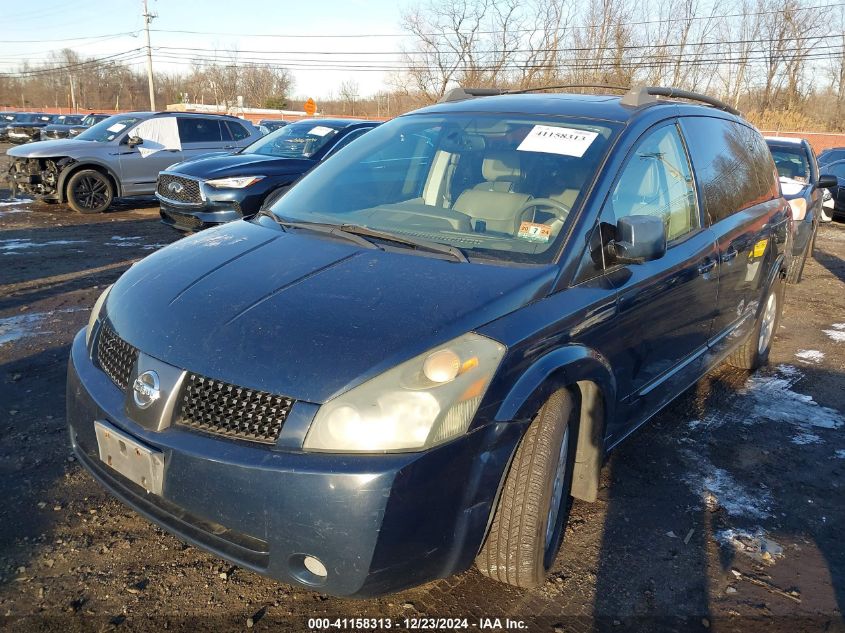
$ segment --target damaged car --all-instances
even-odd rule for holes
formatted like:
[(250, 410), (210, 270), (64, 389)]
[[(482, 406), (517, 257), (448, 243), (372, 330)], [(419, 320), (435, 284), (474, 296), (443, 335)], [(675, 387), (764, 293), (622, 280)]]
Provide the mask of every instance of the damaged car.
[(241, 567), (327, 595), (365, 597), (385, 594), (477, 567), (483, 575), (520, 587), (542, 587), (564, 538), (572, 497), (596, 502), (604, 456), (723, 360), (749, 370), (767, 363), (784, 299), (790, 207), (781, 195), (771, 154), (759, 132), (728, 104), (681, 89), (640, 88), (623, 95), (503, 94), (455, 88), (437, 104), (385, 122), (318, 165), (261, 213), (183, 238), (136, 263), (102, 294), (72, 344), (66, 388), (69, 438), (78, 462), (115, 496), (164, 529)]
[(96, 213), (108, 210), (115, 198), (152, 195), (155, 191), (158, 174), (172, 164), (210, 152), (234, 150), (244, 147), (261, 136), (258, 131), (232, 116), (173, 112), (135, 112), (112, 116), (89, 128), (74, 138), (41, 141), (6, 151), (10, 159), (8, 179), (13, 196), (22, 193), (47, 202), (65, 202), (74, 210), (81, 213)]

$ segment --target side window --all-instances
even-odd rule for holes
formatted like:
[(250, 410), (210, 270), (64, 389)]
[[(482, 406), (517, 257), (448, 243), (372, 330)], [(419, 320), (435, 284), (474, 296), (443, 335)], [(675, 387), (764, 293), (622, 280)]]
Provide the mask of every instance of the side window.
[(651, 215), (660, 217), (665, 224), (667, 241), (676, 240), (699, 228), (700, 224), (695, 201), (695, 190), (689, 164), (683, 144), (676, 126), (669, 125), (650, 133), (638, 146), (623, 168), (602, 215), (602, 221), (615, 226), (620, 218), (635, 215)]
[(222, 139), (218, 119), (209, 119), (198, 117), (177, 117), (180, 138), (182, 143), (213, 142), (220, 142)]
[(218, 123), (220, 128), (221, 137), (223, 141), (230, 141), (234, 140), (231, 132), (228, 126), (225, 121), (219, 119)]
[(774, 167), (769, 150), (763, 152), (760, 146), (763, 142), (758, 133), (749, 128), (723, 119), (707, 117), (686, 117), (682, 123), (693, 163), (695, 167), (701, 189), (704, 208), (713, 224), (770, 197), (769, 191), (774, 177)]
[(248, 137), (249, 133), (244, 126), (236, 122), (232, 121), (225, 121), (225, 124), (228, 128), (231, 134), (231, 137), (235, 140), (242, 140)]
[(701, 225), (690, 164), (677, 125), (666, 125), (651, 132), (639, 142), (623, 167), (602, 210), (598, 226), (590, 235), (576, 278), (576, 283), (583, 282), (601, 273), (605, 267), (603, 246), (615, 237), (616, 225), (619, 219), (635, 215), (652, 215), (662, 218), (665, 227), (667, 242), (679, 239), (699, 229)]

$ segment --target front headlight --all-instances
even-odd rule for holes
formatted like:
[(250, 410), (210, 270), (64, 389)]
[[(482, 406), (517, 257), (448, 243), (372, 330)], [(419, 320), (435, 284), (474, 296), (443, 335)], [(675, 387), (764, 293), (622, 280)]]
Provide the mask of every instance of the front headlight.
[(90, 345), (90, 340), (93, 330), (93, 328), (100, 315), (103, 306), (109, 293), (113, 286), (113, 284), (107, 287), (101, 294), (96, 301), (92, 309), (86, 331), (86, 346)]
[(216, 188), (231, 188), (238, 189), (245, 188), (263, 179), (265, 176), (247, 176), (245, 177), (232, 177), (209, 180), (205, 181), (206, 185)]
[(489, 338), (473, 333), (468, 333), (397, 366), (320, 406), (305, 439), (304, 450), (342, 452), (367, 452), (418, 451), (440, 444), (465, 433), (506, 350), (505, 346)]
[(792, 209), (793, 219), (797, 222), (803, 221), (806, 215), (807, 207), (807, 201), (803, 198), (797, 198), (787, 201)]

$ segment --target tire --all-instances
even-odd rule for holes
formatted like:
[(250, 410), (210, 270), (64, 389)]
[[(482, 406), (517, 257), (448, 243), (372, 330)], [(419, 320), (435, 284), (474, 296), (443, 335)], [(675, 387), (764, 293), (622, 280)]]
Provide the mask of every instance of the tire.
[(68, 205), (76, 212), (86, 214), (100, 213), (109, 208), (114, 198), (114, 188), (109, 177), (99, 171), (91, 169), (84, 169), (73, 174), (68, 181), (66, 189), (66, 197)]
[[(756, 370), (767, 363), (772, 343), (778, 327), (783, 306), (785, 284), (778, 275), (764, 300), (760, 314), (752, 332), (743, 344), (727, 358), (727, 363), (741, 369)], [(775, 302), (772, 307), (769, 302)], [(766, 325), (768, 322), (768, 329), (764, 329)]]
[(564, 388), (551, 395), (527, 429), (507, 474), (489, 532), (476, 559), (476, 565), (482, 574), (501, 582), (524, 588), (535, 587), (543, 583), (560, 547), (571, 505), (570, 493), (577, 444), (578, 424), (577, 411), (572, 395)]

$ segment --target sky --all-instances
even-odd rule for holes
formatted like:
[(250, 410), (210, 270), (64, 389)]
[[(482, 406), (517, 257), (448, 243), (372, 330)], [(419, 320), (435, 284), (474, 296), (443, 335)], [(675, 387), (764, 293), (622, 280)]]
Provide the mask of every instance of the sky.
[[(288, 67), (293, 60), (311, 68), (291, 69), (296, 82), (291, 96), (318, 99), (337, 95), (342, 81), (351, 80), (358, 83), (358, 96), (370, 95), (384, 88), (385, 72), (369, 70), (340, 70), (312, 66), (329, 65), (336, 59), (359, 60), (363, 64), (396, 62), (403, 37), (399, 26), (402, 10), (408, 3), (391, 0), (149, 0), (150, 12), (159, 14), (151, 23), (154, 71), (159, 72), (188, 71), (194, 54), (217, 55), (227, 60), (235, 49), (240, 60), (272, 60)], [(0, 0), (3, 34), (0, 44), (0, 72), (15, 72), (26, 59), (33, 63), (47, 58), (51, 50), (71, 48), (81, 55), (97, 57), (116, 55), (145, 46), (141, 0), (43, 0), (31, 4), (17, 0)], [(143, 70), (146, 63), (139, 52), (127, 54), (133, 68)], [(202, 33), (175, 33), (171, 31), (194, 31)]]

